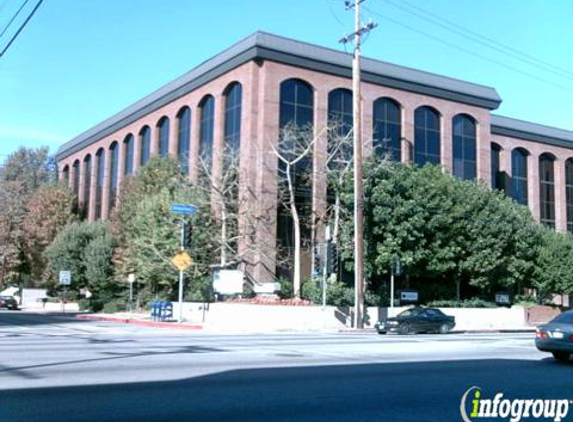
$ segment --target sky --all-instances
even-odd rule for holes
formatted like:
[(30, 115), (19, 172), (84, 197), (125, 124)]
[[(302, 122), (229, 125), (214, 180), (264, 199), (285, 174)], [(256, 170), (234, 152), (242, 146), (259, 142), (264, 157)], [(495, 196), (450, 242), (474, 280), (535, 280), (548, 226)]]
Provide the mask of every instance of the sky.
[[(53, 153), (62, 144), (167, 83), (255, 31), (260, 30), (344, 51), (338, 40), (353, 29), (353, 12), (345, 10), (343, 0), (44, 0), (32, 18), (0, 60), (0, 163), (20, 146), (36, 148), (47, 144)], [(573, 131), (573, 0), (366, 0), (362, 4), (364, 22), (371, 20), (378, 24), (365, 41), (362, 50), (364, 56), (497, 88), (503, 102), (494, 113)], [(0, 53), (39, 0), (0, 0)], [(22, 11), (8, 28), (4, 29), (22, 4)]]

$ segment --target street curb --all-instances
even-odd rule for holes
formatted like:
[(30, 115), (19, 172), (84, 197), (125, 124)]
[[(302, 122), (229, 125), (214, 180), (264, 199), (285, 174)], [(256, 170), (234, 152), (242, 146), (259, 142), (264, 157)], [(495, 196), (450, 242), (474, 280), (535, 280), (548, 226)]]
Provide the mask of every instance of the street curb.
[[(453, 330), (448, 333), (450, 334), (482, 334), (505, 333), (509, 334), (512, 333), (534, 333), (536, 329), (534, 326), (530, 328), (516, 329), (480, 329), (458, 330)], [(340, 333), (351, 334), (374, 333), (377, 331), (373, 328), (366, 328), (362, 329), (341, 329), (337, 331)]]
[(168, 328), (186, 330), (202, 330), (204, 326), (195, 324), (186, 324), (184, 323), (180, 324), (172, 322), (150, 321), (133, 319), (129, 318), (114, 317), (108, 316), (93, 315), (87, 314), (89, 315), (77, 315), (76, 318), (81, 319), (99, 321), (112, 322), (135, 325), (159, 328)]

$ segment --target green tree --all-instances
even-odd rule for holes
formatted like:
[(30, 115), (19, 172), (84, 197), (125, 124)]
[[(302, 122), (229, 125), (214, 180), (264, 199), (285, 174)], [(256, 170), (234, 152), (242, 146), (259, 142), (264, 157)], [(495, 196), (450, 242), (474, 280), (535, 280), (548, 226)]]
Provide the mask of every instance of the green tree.
[(540, 234), (541, 242), (537, 245), (532, 282), (532, 286), (536, 289), (538, 302), (543, 303), (551, 299), (554, 294), (569, 294), (573, 293), (573, 236), (567, 233), (558, 233), (551, 229), (540, 226), (538, 230)]
[[(374, 160), (365, 167), (365, 235), (366, 247), (365, 268), (370, 280), (370, 288), (378, 292), (382, 280), (386, 279), (393, 261), (399, 256), (409, 281), (432, 281), (436, 295), (460, 295), (460, 287), (463, 283), (485, 291), (492, 290), (499, 286), (510, 286), (524, 281), (531, 270), (536, 240), (534, 223), (526, 207), (519, 206), (502, 194), (490, 191), (487, 187), (474, 182), (463, 182), (446, 175), (440, 167), (430, 166), (420, 167)], [(350, 220), (344, 227), (345, 244), (351, 244), (352, 225)], [(343, 254), (347, 261), (352, 257), (352, 249), (346, 249)], [(347, 192), (344, 199), (351, 205), (351, 192)]]
[(178, 280), (178, 273), (171, 263), (171, 259), (180, 249), (179, 222), (183, 216), (171, 214), (171, 203), (188, 203), (200, 205), (193, 219), (193, 228), (192, 243), (188, 250), (194, 262), (185, 275), (192, 279), (187, 284), (189, 290), (197, 286), (192, 282), (210, 276), (210, 267), (213, 257), (214, 233), (210, 207), (200, 190), (190, 185), (181, 175), (178, 162), (170, 158), (153, 157), (139, 172), (124, 185), (121, 198), (113, 219), (115, 232), (118, 236), (119, 244), (114, 260), (116, 267), (116, 280), (125, 280), (129, 273), (135, 273), (139, 297), (143, 302), (155, 296), (174, 298)]
[(61, 230), (46, 251), (52, 276), (50, 280), (52, 288), (57, 285), (59, 270), (71, 270), (72, 279), (71, 290), (77, 291), (81, 288), (87, 288), (92, 294), (90, 301), (92, 309), (99, 310), (103, 304), (119, 293), (122, 287), (113, 281), (113, 266), (112, 261), (115, 244), (109, 224), (100, 222), (91, 223), (85, 222), (74, 222)]
[(57, 179), (57, 172), (54, 158), (50, 156), (48, 147), (42, 147), (36, 149), (21, 147), (16, 151), (9, 155), (5, 161), (2, 175), (4, 181), (18, 181), (24, 184), (24, 192), (29, 193), (34, 191), (43, 184), (50, 183), (55, 183)]

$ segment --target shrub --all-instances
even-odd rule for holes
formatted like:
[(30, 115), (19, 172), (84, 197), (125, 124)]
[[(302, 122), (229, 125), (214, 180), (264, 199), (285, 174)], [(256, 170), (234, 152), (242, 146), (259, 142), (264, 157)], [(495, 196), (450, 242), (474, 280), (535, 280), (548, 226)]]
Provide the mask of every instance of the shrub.
[(114, 313), (119, 312), (123, 310), (125, 310), (125, 303), (121, 300), (118, 299), (104, 304), (102, 309), (103, 313)]
[(279, 281), (280, 285), (280, 290), (278, 293), (279, 298), (282, 299), (288, 299), (293, 298), (294, 294), (293, 284), (288, 280), (284, 279), (280, 279)]
[(437, 300), (427, 303), (427, 306), (432, 307), (439, 307), (462, 308), (496, 308), (497, 304), (490, 302), (477, 298), (471, 298), (473, 299), (460, 300), (462, 301), (454, 300)]
[(514, 302), (516, 305), (523, 306), (533, 306), (537, 304), (537, 301), (535, 297), (528, 295), (518, 295), (514, 297)]
[(212, 284), (210, 276), (203, 276), (196, 279), (191, 280), (187, 280), (186, 286), (186, 291), (184, 299), (185, 301), (196, 302), (210, 302), (212, 295)]
[[(326, 304), (332, 306), (352, 306), (354, 302), (354, 290), (341, 282), (336, 281), (334, 282), (328, 282), (326, 292)], [(320, 280), (311, 279), (302, 284), (301, 293), (302, 298), (310, 301), (316, 304), (322, 304), (322, 285)]]

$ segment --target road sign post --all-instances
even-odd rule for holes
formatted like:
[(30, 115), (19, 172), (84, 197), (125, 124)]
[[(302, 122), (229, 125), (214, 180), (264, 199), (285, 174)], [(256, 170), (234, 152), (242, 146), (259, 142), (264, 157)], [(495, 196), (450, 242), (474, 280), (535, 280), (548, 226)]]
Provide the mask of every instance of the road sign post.
[[(191, 263), (191, 257), (184, 251), (185, 247), (185, 222), (182, 218), (180, 221), (180, 252), (172, 259), (172, 263), (179, 269), (179, 288), (178, 301), (179, 305), (178, 320), (179, 324), (182, 322), (183, 294), (184, 277), (183, 272)], [(188, 215), (193, 216), (197, 210), (197, 206), (190, 204), (171, 204), (171, 212), (177, 214)]]
[(63, 286), (62, 301), (62, 312), (66, 313), (65, 312), (65, 297), (67, 292), (67, 288), (66, 287), (71, 284), (71, 271), (67, 270), (61, 270), (59, 273), (59, 284)]
[(133, 284), (135, 280), (135, 275), (134, 273), (130, 273), (128, 276), (128, 280), (130, 288), (129, 289), (129, 309), (131, 313), (133, 310)]

